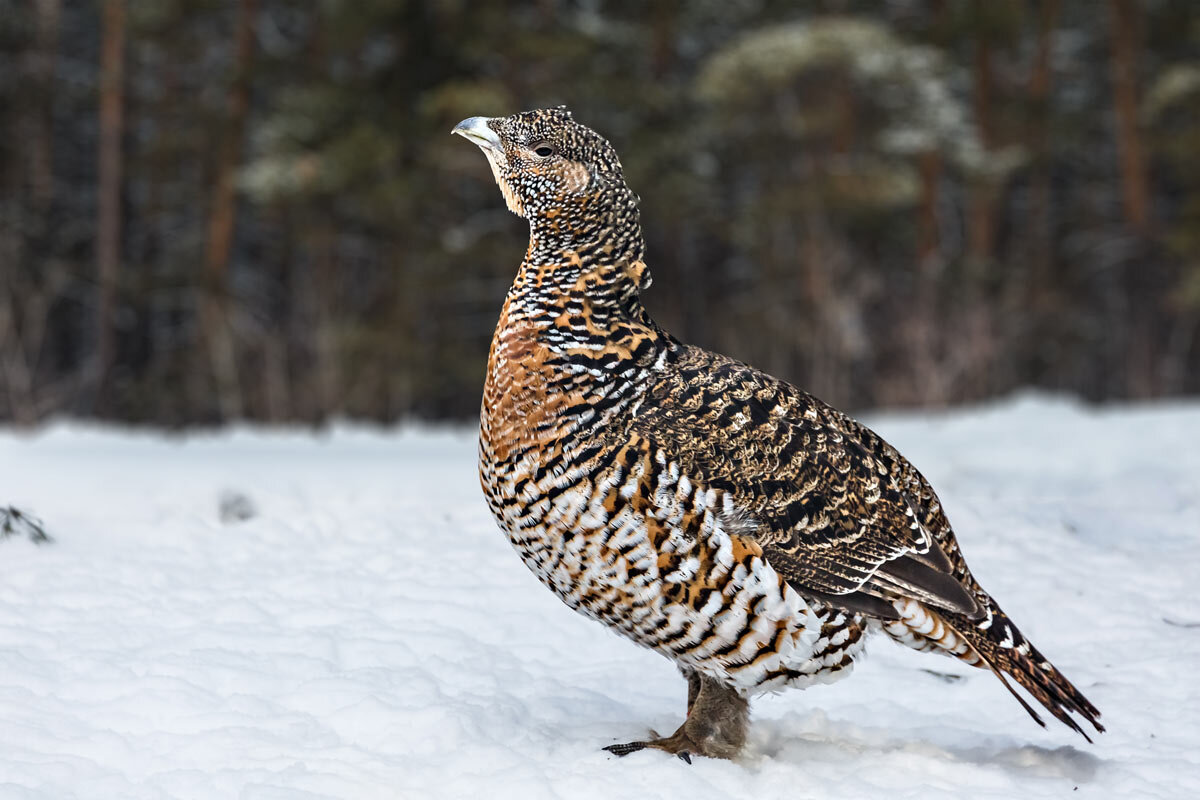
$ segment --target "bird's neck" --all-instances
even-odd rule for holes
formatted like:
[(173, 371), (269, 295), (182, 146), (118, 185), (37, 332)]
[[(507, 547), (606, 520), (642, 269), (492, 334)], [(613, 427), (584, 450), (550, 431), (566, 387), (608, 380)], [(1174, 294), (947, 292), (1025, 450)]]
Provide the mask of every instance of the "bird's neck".
[(556, 231), (547, 219), (532, 220), (529, 249), (503, 307), (490, 352), (481, 413), (481, 447), (486, 459), (504, 459), (508, 453), (569, 438), (579, 443), (636, 402), (653, 372), (664, 368), (678, 343), (656, 326), (641, 304), (639, 290), (649, 285), (649, 274), (642, 258), (644, 247), (635, 209), (619, 226), (573, 227), (570, 237), (565, 236), (562, 221)]
[(529, 249), (505, 301), (493, 343), (492, 361), (520, 359), (540, 361), (547, 353), (562, 370), (591, 372), (598, 381), (605, 376), (589, 367), (593, 359), (609, 364), (615, 372), (662, 367), (665, 353), (679, 344), (656, 324), (642, 305), (639, 292), (650, 285), (650, 273), (643, 259), (644, 245), (635, 209), (618, 217), (619, 224), (582, 229), (576, 226), (568, 239), (562, 229), (546, 231), (544, 220), (532, 220)]
[(606, 328), (614, 324), (641, 320), (645, 315), (638, 293), (650, 285), (650, 274), (643, 259), (645, 248), (637, 205), (630, 197), (601, 209), (588, 206), (597, 200), (585, 197), (569, 204), (529, 215), (531, 234), (527, 253), (508, 296), (507, 309), (512, 316), (521, 318), (541, 327), (553, 325), (564, 314), (587, 312), (594, 326)]
[(574, 253), (580, 258), (582, 267), (598, 267), (643, 261), (645, 248), (636, 196), (626, 187), (622, 185), (591, 194), (557, 199), (552, 207), (529, 210), (530, 243), (525, 262), (529, 266), (562, 265), (564, 254)]
[(640, 287), (647, 285), (648, 269), (642, 260), (624, 261), (595, 260), (587, 251), (567, 250), (554, 261), (524, 261), (509, 291), (506, 304), (511, 318), (525, 320), (539, 328), (554, 326), (562, 314), (587, 313), (594, 325), (605, 328), (624, 321), (639, 319), (644, 313), (640, 298)]

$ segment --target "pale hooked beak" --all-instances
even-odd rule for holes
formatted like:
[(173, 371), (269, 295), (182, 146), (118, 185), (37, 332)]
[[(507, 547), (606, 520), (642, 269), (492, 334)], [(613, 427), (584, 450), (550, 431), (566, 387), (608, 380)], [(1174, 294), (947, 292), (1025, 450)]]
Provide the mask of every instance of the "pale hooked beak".
[(487, 124), (490, 118), (480, 117), (472, 117), (462, 121), (452, 129), (452, 134), (460, 134), (482, 148), (498, 151), (503, 149), (498, 134)]

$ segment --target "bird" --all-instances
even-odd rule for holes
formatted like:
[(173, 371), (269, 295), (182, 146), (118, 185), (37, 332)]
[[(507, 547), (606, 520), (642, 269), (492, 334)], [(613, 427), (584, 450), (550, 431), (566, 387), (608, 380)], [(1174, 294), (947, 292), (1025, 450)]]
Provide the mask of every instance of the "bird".
[(849, 675), (869, 636), (882, 635), (917, 650), (945, 654), (994, 673), (1039, 725), (1046, 724), (1013, 683), (1063, 723), (1092, 741), (1076, 718), (1103, 732), (1098, 709), (1034, 647), (972, 575), (936, 492), (916, 468), (873, 430), (799, 388), (739, 361), (681, 342), (652, 320), (640, 297), (651, 284), (638, 203), (612, 144), (560, 106), (499, 117), (470, 117), (452, 129), (481, 148), (508, 208), (530, 224), (529, 246), (504, 300), (488, 357), (480, 412), (479, 478), (489, 510), (527, 567), (569, 607), (671, 660), (687, 681), (686, 717), (675, 733), (604, 747), (618, 757), (649, 748), (679, 756), (736, 759), (746, 748), (750, 699), (764, 693), (831, 682)]

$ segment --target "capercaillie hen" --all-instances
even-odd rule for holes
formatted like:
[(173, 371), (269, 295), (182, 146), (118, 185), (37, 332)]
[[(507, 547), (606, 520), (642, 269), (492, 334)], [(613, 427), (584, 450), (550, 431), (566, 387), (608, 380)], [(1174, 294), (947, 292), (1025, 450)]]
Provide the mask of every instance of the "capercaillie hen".
[(794, 386), (729, 358), (681, 343), (655, 324), (640, 303), (639, 292), (650, 285), (636, 195), (626, 186), (618, 157), (608, 142), (559, 107), (500, 118), (468, 118), (453, 129), (482, 148), (510, 210), (529, 220), (529, 248), (504, 302), (490, 351), (481, 410), (480, 478), (491, 511), (528, 567), (569, 606), (674, 661), (688, 681), (687, 718), (673, 735), (608, 747), (620, 756), (649, 746), (677, 754), (733, 758), (745, 744), (750, 695), (847, 676), (869, 633), (880, 632), (915, 649), (945, 653), (994, 672), (1039, 724), (1043, 721), (1006, 678), (1010, 678), (1066, 725), (1083, 734), (1074, 713), (1102, 732), (1098, 711), (1021, 633), (971, 575), (936, 494), (918, 470), (873, 431)]

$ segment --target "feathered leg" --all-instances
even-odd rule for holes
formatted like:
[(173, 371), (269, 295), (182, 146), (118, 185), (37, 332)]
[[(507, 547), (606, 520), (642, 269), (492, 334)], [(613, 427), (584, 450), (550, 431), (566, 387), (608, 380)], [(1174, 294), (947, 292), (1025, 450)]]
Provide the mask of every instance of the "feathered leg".
[(690, 763), (692, 755), (729, 759), (736, 757), (744, 745), (749, 721), (749, 703), (742, 695), (712, 679), (694, 672), (687, 675), (689, 682), (689, 711), (687, 719), (671, 736), (608, 746), (605, 750), (621, 756), (647, 748), (659, 749), (673, 754)]
[(701, 679), (699, 673), (681, 667), (681, 672), (688, 681), (687, 714), (690, 717), (694, 703), (699, 695), (701, 687)]

